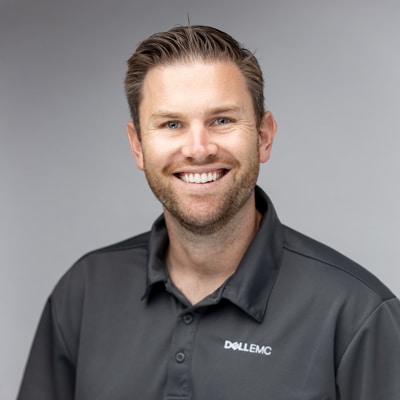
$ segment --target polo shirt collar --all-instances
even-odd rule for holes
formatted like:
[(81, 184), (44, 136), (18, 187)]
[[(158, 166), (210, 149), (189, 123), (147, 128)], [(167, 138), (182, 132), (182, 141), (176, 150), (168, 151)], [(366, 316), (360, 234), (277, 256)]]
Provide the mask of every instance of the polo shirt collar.
[[(221, 293), (221, 297), (236, 305), (256, 320), (261, 321), (265, 313), (267, 305), (279, 268), (282, 255), (283, 243), (283, 230), (271, 201), (265, 193), (257, 186), (255, 190), (257, 208), (263, 215), (258, 231), (241, 261), (235, 273), (227, 280)], [(158, 283), (166, 283), (168, 278), (165, 266), (165, 256), (169, 240), (164, 218), (162, 214), (155, 222), (150, 233), (146, 290), (144, 297), (148, 295), (152, 288)]]
[(279, 270), (282, 254), (284, 234), (283, 236), (283, 230), (271, 201), (265, 193), (258, 187), (256, 187), (256, 207), (263, 215), (259, 229), (248, 249), (244, 255), (236, 271), (228, 281), (222, 296), (235, 304), (250, 315), (257, 321), (261, 321), (265, 313), (268, 301)]

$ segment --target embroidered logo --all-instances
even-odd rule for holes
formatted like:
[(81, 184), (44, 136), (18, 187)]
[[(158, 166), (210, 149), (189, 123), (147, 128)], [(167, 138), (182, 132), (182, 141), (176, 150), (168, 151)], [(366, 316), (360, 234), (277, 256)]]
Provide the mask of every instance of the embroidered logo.
[(250, 343), (240, 342), (234, 342), (227, 340), (225, 340), (224, 347), (224, 349), (258, 354), (269, 356), (272, 354), (272, 347), (267, 345), (249, 344)]

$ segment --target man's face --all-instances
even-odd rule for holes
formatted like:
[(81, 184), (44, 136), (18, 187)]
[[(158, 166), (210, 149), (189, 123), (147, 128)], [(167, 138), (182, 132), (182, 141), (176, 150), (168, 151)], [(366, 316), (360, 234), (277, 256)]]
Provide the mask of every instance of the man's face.
[(254, 190), (259, 170), (259, 162), (267, 160), (275, 128), (275, 122), (270, 114), (266, 113), (260, 129), (257, 129), (252, 100), (241, 72), (234, 63), (222, 62), (214, 63), (195, 62), (155, 67), (148, 72), (143, 84), (143, 98), (140, 108), (141, 141), (138, 140), (132, 124), (128, 125), (128, 132), (132, 148), (138, 167), (144, 170), (149, 184), (154, 193), (163, 205), (165, 213), (193, 232), (203, 234), (215, 232), (224, 225), (247, 204), (254, 199)]

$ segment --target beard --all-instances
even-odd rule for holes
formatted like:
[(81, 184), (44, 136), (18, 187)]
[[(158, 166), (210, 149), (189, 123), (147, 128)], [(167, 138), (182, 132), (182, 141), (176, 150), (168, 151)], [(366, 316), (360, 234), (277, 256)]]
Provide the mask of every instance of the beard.
[[(235, 160), (230, 160), (230, 165), (235, 166), (227, 173), (232, 175), (233, 171), (238, 171), (236, 175), (232, 176), (230, 185), (222, 188), (215, 193), (206, 194), (202, 193), (194, 193), (188, 194), (181, 191), (174, 185), (169, 178), (173, 175), (168, 172), (171, 168), (166, 168), (161, 174), (154, 172), (154, 168), (145, 165), (144, 171), (150, 187), (154, 194), (162, 204), (164, 208), (182, 227), (196, 235), (204, 236), (213, 234), (224, 228), (233, 217), (239, 212), (249, 199), (253, 193), (257, 180), (259, 172), (259, 155), (257, 146), (257, 154), (252, 155), (245, 165), (241, 165), (239, 161)], [(173, 179), (180, 179), (176, 177)]]

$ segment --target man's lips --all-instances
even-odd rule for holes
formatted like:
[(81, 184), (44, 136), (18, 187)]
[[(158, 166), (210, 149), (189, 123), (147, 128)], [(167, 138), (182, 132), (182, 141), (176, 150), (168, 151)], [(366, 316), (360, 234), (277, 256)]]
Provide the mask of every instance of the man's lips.
[(229, 171), (225, 169), (219, 169), (217, 170), (208, 171), (202, 172), (182, 172), (175, 174), (178, 178), (187, 183), (202, 184), (211, 182), (215, 182), (225, 175)]

